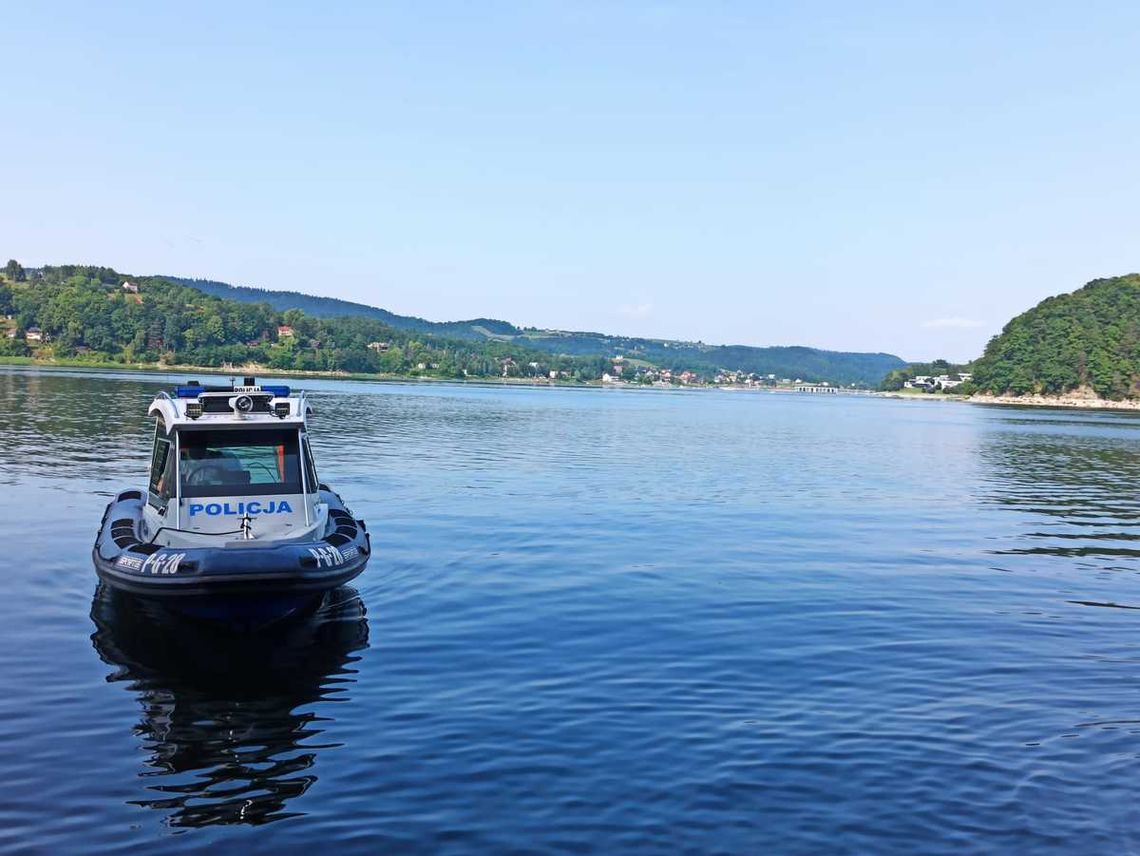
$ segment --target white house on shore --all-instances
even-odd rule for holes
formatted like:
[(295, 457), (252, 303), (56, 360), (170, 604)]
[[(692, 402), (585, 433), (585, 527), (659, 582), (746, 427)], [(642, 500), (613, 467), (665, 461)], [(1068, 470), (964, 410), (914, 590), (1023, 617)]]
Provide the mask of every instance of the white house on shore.
[(912, 380), (904, 381), (904, 387), (908, 389), (919, 389), (928, 392), (938, 390), (945, 391), (953, 389), (968, 381), (972, 380), (972, 373), (963, 373), (954, 374), (944, 374), (936, 376), (917, 376)]

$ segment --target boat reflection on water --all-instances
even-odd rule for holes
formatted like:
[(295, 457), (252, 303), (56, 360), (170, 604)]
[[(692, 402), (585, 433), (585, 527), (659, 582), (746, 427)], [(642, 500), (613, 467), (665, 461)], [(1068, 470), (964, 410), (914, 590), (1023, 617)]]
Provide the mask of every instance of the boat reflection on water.
[(330, 592), (314, 613), (255, 634), (226, 633), (215, 627), (189, 623), (101, 585), (94, 598), (91, 616), (97, 628), (91, 639), (101, 658), (115, 669), (106, 680), (126, 683), (142, 705), (142, 717), (135, 729), (147, 754), (141, 775), (150, 794), (134, 803), (168, 812), (167, 823), (179, 827), (267, 823), (298, 814), (286, 810), (287, 802), (305, 793), (316, 780), (315, 766), (319, 751), (339, 745), (318, 740), (328, 716), (313, 711), (314, 704), (346, 700), (349, 687), (355, 680), (354, 653), (368, 647), (368, 625), (364, 605), (356, 591), (346, 587)]

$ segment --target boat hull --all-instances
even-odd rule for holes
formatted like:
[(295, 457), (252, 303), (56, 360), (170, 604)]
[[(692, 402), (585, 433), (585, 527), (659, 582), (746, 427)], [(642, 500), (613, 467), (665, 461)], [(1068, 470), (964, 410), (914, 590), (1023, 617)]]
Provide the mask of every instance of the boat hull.
[(93, 550), (93, 560), (98, 575), (112, 589), (162, 603), (170, 609), (199, 618), (247, 623), (268, 622), (297, 612), (327, 593), (355, 579), (364, 569), (371, 554), (371, 540), (363, 521), (354, 518), (337, 495), (322, 486), (320, 500), (329, 506), (329, 525), (321, 539), (295, 541), (230, 541), (211, 547), (160, 547), (139, 539), (145, 499), (139, 490), (123, 491), (107, 506)]

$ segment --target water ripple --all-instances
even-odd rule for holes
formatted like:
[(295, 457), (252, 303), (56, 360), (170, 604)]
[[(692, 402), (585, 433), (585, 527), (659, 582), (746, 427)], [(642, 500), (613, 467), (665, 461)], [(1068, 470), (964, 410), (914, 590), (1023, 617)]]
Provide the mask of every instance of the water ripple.
[(377, 553), (357, 589), (279, 635), (260, 639), (176, 626), (97, 591), (87, 551), (108, 494), (140, 481), (147, 459), (146, 405), (162, 378), (0, 369), (0, 513), (7, 549), (0, 579), (0, 669), (7, 690), (0, 698), (0, 850), (54, 852), (335, 849), (339, 852), (948, 853), (971, 851), (1119, 853), (1139, 849), (1140, 814), (1130, 774), (1140, 756), (1140, 695), (1136, 694), (1140, 448), (1140, 420), (1128, 414), (1049, 413), (861, 399), (496, 388), (458, 385), (310, 382), (319, 471), (369, 523)]

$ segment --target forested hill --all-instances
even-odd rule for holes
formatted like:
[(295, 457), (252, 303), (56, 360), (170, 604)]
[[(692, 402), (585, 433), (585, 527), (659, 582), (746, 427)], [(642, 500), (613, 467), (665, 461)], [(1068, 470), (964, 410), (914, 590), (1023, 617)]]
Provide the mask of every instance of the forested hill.
[(561, 357), (495, 340), (471, 341), (397, 328), (366, 317), (316, 318), (295, 309), (280, 312), (267, 304), (218, 299), (162, 277), (134, 277), (103, 267), (67, 265), (28, 270), (11, 260), (0, 275), (0, 355), (50, 360), (64, 358), (84, 361), (211, 366), (258, 364), (281, 370), (338, 371), (443, 377), (550, 377), (587, 381), (598, 379), (608, 366), (603, 358)]
[(298, 309), (313, 317), (330, 318), (352, 316), (372, 318), (396, 328), (477, 341), (495, 340), (523, 348), (540, 350), (549, 354), (601, 358), (610, 358), (620, 355), (676, 371), (689, 370), (711, 375), (722, 369), (795, 379), (824, 380), (845, 385), (855, 383), (875, 386), (891, 371), (907, 365), (898, 356), (882, 353), (836, 352), (800, 346), (758, 347), (618, 336), (598, 333), (521, 328), (502, 320), (480, 319), (451, 322), (434, 322), (348, 301), (293, 292), (234, 286), (217, 281), (164, 277), (213, 296), (250, 303), (265, 303), (280, 311)]
[(434, 322), (412, 316), (399, 315), (384, 309), (341, 299), (311, 295), (293, 291), (276, 291), (245, 286), (236, 286), (218, 281), (168, 276), (164, 278), (196, 289), (213, 297), (251, 303), (264, 303), (280, 311), (298, 309), (311, 316), (320, 318), (363, 317), (375, 319), (396, 328), (420, 331), (461, 338), (481, 340), (491, 335), (515, 336), (523, 332), (510, 323), (492, 319), (477, 319), (453, 322)]
[(1075, 292), (1051, 297), (1010, 321), (999, 335), (993, 338), (974, 367), (974, 381), (979, 390), (996, 394), (1059, 394), (1079, 389), (1091, 390), (1104, 399), (1119, 399), (1140, 396), (1140, 274), (1094, 280)]

